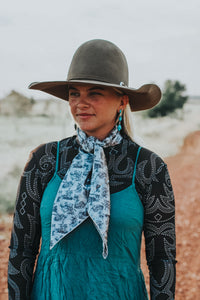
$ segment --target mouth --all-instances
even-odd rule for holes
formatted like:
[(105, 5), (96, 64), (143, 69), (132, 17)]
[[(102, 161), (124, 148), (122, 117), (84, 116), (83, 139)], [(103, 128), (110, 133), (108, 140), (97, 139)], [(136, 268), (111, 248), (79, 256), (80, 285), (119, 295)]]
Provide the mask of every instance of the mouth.
[(80, 113), (75, 115), (78, 117), (81, 118), (88, 118), (94, 116), (94, 114), (82, 113)]

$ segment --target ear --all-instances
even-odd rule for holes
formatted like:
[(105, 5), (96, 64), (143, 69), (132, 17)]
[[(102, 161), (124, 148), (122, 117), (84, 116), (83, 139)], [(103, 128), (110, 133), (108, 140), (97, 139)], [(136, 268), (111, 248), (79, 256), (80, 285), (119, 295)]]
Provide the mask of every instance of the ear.
[(124, 95), (121, 97), (121, 101), (118, 111), (119, 112), (121, 108), (122, 112), (126, 107), (129, 102), (129, 98), (128, 95)]

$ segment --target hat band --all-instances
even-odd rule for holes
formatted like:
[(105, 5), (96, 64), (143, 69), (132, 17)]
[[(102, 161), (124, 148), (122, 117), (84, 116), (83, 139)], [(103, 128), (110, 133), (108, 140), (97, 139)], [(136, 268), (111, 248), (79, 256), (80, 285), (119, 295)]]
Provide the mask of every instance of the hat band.
[(111, 84), (118, 85), (124, 87), (129, 87), (123, 82), (125, 81), (117, 80), (112, 81), (110, 80), (105, 80), (105, 78), (102, 79), (102, 77), (96, 76), (91, 76), (85, 75), (87, 76), (82, 75), (84, 76), (71, 77), (71, 79), (68, 75), (67, 81), (77, 81), (75, 80), (80, 81), (78, 80), (83, 81), (94, 81), (106, 83)]

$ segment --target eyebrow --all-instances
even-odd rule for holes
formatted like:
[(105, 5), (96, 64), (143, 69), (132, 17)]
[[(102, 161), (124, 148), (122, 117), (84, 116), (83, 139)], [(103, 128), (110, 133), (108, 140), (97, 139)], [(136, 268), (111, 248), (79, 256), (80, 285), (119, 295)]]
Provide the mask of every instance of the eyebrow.
[[(95, 87), (91, 87), (89, 90), (89, 91), (98, 89), (103, 90), (104, 90), (104, 88), (99, 86), (93, 86)], [(69, 91), (70, 89), (75, 90), (79, 90), (75, 87), (71, 86), (69, 86)]]
[(74, 90), (78, 90), (74, 87), (70, 86), (69, 87), (68, 89), (70, 90), (70, 89)]
[(97, 89), (104, 90), (104, 88), (99, 86), (96, 86), (92, 87), (88, 90), (93, 90)]

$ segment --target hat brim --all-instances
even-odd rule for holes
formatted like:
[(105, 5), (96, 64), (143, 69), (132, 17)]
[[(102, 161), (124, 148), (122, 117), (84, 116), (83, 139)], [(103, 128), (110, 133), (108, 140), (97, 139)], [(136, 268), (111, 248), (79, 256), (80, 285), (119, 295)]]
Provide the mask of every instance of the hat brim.
[(161, 90), (157, 85), (153, 84), (146, 84), (137, 89), (130, 88), (125, 86), (120, 86), (120, 85), (102, 82), (91, 80), (71, 80), (69, 81), (58, 81), (38, 82), (34, 82), (29, 85), (29, 89), (39, 90), (47, 93), (57, 97), (64, 100), (68, 101), (68, 86), (71, 84), (90, 84), (98, 86), (103, 86), (107, 87), (116, 88), (120, 90), (125, 94), (129, 95), (129, 102), (131, 111), (137, 111), (149, 109), (153, 107), (158, 104), (161, 98)]

